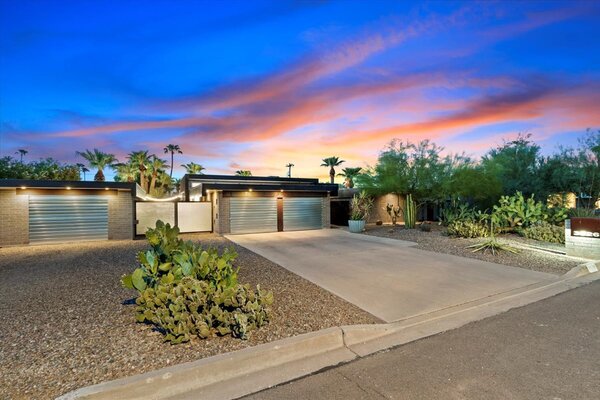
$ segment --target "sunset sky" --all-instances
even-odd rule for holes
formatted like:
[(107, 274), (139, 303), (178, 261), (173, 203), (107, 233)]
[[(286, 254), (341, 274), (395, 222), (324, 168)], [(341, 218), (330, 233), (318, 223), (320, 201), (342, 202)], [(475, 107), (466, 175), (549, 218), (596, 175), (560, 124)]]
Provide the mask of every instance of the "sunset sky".
[(366, 166), (375, 162), (378, 153), (393, 137), (414, 141), (430, 138), (450, 152), (464, 152), (476, 156), (520, 132), (528, 132), (550, 153), (560, 144), (574, 143), (588, 128), (600, 128), (600, 2), (413, 2), (387, 1), (226, 1), (0, 1), (0, 156), (13, 155), (17, 148), (29, 149), (28, 160), (51, 156), (63, 162), (83, 162), (74, 152), (95, 147), (124, 159), (128, 152), (145, 148), (161, 156), (166, 143), (179, 144), (185, 152), (176, 159), (175, 176), (183, 173), (179, 165), (193, 160), (207, 167), (206, 173), (230, 174), (239, 169), (250, 169), (254, 175), (285, 175), (287, 162), (295, 163), (294, 176), (327, 178), (328, 170), (319, 166), (322, 158), (335, 155), (347, 160), (344, 166)]

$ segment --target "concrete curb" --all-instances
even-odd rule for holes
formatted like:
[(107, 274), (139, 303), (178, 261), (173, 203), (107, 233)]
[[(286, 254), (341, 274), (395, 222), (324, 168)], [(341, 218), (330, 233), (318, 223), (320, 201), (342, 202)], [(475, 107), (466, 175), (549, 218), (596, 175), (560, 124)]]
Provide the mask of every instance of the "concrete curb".
[(556, 280), (543, 282), (457, 306), (387, 324), (369, 325), (356, 325), (330, 328), (224, 354), (79, 389), (61, 396), (58, 400), (88, 399), (233, 399), (265, 389), (318, 371), (324, 368), (347, 362), (379, 351), (433, 335), (518, 307), (535, 302), (600, 279), (600, 272), (590, 272), (598, 269), (600, 262), (590, 262), (576, 267)]

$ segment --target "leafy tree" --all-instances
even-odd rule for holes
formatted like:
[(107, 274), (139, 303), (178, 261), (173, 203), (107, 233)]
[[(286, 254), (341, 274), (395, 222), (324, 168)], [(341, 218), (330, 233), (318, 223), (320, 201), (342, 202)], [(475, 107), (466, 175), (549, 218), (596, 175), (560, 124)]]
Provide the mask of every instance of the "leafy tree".
[(62, 164), (51, 158), (25, 163), (24, 163), (9, 156), (0, 158), (0, 179), (21, 179), (44, 180), (69, 180), (76, 181), (80, 180), (79, 168), (75, 165), (66, 164)]
[(239, 170), (234, 174), (237, 176), (252, 176), (252, 172), (249, 170)]
[(105, 181), (105, 177), (103, 171), (104, 167), (109, 167), (116, 163), (117, 161), (116, 157), (113, 154), (105, 153), (95, 148), (94, 147), (93, 152), (87, 149), (83, 152), (77, 152), (77, 154), (81, 156), (88, 161), (89, 166), (93, 168), (97, 168), (97, 172), (94, 177), (94, 181)]
[(163, 149), (165, 154), (166, 153), (170, 153), (171, 157), (170, 172), (168, 176), (172, 178), (173, 169), (174, 161), (174, 155), (175, 153), (182, 154), (184, 154), (183, 153), (179, 145), (173, 144), (169, 144)]
[(188, 162), (190, 163), (180, 165), (185, 168), (187, 174), (203, 174), (202, 171), (206, 169), (201, 165), (193, 162)]
[(344, 186), (348, 188), (353, 188), (354, 186), (354, 180), (360, 173), (362, 169), (363, 168), (357, 167), (353, 168), (353, 167), (342, 168), (342, 172), (337, 175), (345, 178), (345, 181)]
[(516, 140), (506, 141), (501, 145), (491, 150), (482, 158), (482, 162), (488, 173), (495, 174), (503, 186), (503, 193), (506, 195), (511, 195), (520, 190), (527, 198), (539, 190), (539, 182), (537, 174), (539, 166), (539, 157), (540, 147), (531, 140), (531, 134), (519, 134)]
[(491, 173), (482, 166), (471, 163), (466, 163), (453, 168), (449, 178), (446, 182), (446, 192), (453, 203), (453, 207), (461, 203), (468, 202), (477, 206), (482, 210), (490, 208), (497, 202), (502, 194), (502, 184), (496, 175)]
[(329, 157), (322, 160), (324, 162), (320, 165), (326, 167), (330, 167), (329, 176), (330, 174), (330, 183), (334, 184), (335, 175), (336, 175), (334, 166), (335, 167), (341, 165), (341, 164), (346, 161), (340, 159), (336, 156), (331, 156), (333, 157)]

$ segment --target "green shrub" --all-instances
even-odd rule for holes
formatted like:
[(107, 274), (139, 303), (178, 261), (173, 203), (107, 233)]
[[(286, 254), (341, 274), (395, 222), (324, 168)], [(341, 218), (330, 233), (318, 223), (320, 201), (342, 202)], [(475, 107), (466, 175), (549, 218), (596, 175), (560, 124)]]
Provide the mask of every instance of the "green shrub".
[(154, 324), (165, 336), (165, 340), (174, 344), (189, 341), (192, 336), (204, 338), (217, 334), (222, 335), (230, 334), (235, 337), (245, 339), (250, 331), (268, 323), (268, 313), (267, 308), (273, 301), (273, 293), (262, 291), (258, 286), (256, 292), (247, 285), (240, 285), (237, 280), (237, 269), (232, 265), (237, 256), (234, 250), (228, 248), (220, 255), (216, 249), (203, 250), (199, 244), (184, 241), (178, 238), (179, 229), (157, 220), (156, 228), (147, 230), (146, 237), (152, 249), (138, 253), (139, 266), (133, 273), (122, 278), (123, 287), (138, 289), (139, 296), (136, 300), (136, 317), (138, 321)]
[(527, 228), (519, 229), (517, 232), (522, 236), (531, 239), (548, 242), (555, 243), (565, 243), (565, 233), (564, 228), (559, 226), (553, 225), (547, 222), (539, 222)]
[(499, 205), (495, 205), (493, 213), (498, 227), (506, 231), (514, 231), (519, 227), (527, 227), (535, 223), (545, 220), (547, 217), (544, 204), (537, 201), (532, 197), (525, 199), (521, 192), (517, 192), (514, 196), (502, 196), (499, 201)]
[(568, 213), (568, 217), (589, 218), (596, 217), (595, 210), (591, 208), (579, 207), (581, 208), (574, 208), (569, 210)]
[(469, 205), (465, 203), (459, 205), (443, 208), (440, 212), (440, 217), (439, 217), (441, 225), (447, 226), (458, 220), (459, 221), (464, 221), (479, 222), (483, 223), (489, 219), (489, 214), (488, 214), (473, 207), (469, 207)]
[(467, 220), (463, 221), (459, 220), (456, 220), (448, 225), (447, 230), (448, 235), (457, 237), (468, 238), (472, 238), (487, 237), (489, 234), (489, 230), (486, 223)]

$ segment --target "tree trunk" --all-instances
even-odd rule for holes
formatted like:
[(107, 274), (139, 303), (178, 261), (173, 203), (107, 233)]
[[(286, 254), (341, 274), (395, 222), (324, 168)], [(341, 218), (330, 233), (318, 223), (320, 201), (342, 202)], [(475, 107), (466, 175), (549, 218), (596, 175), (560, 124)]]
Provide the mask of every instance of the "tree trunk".
[(145, 168), (141, 167), (140, 168), (140, 185), (144, 191), (147, 191), (148, 189), (146, 185), (146, 179), (145, 172)]
[(173, 167), (174, 157), (174, 152), (171, 152), (171, 160), (170, 173), (169, 177), (172, 178)]
[(334, 184), (335, 174), (335, 170), (333, 166), (330, 169), (330, 183), (333, 184)]
[(105, 177), (102, 169), (98, 169), (97, 173), (95, 174), (94, 179), (96, 181), (105, 181)]
[(157, 174), (153, 172), (150, 184), (150, 187), (148, 192), (150, 195), (153, 191), (155, 187), (157, 176)]

